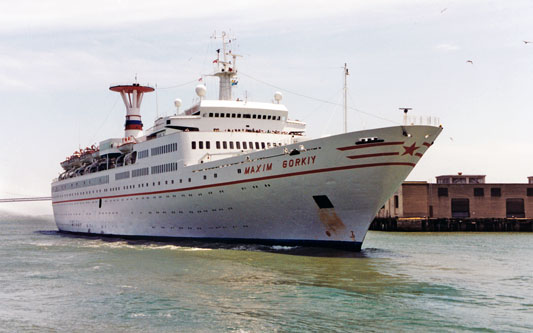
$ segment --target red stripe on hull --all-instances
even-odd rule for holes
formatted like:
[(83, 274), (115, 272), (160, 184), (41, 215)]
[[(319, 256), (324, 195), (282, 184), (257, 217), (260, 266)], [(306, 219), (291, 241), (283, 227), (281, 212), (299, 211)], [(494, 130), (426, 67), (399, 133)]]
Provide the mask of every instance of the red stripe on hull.
[(405, 143), (403, 142), (385, 142), (383, 143), (373, 143), (360, 145), (354, 146), (343, 147), (337, 148), (338, 150), (342, 151), (358, 149), (374, 147), (381, 146), (399, 145), (403, 145)]
[(429, 147), (433, 144), (426, 142), (424, 142), (423, 145), (427, 147)]
[(420, 157), (424, 156), (423, 155), (422, 153), (415, 153), (415, 156)]
[(163, 193), (178, 192), (202, 189), (206, 188), (232, 185), (265, 180), (282, 178), (302, 175), (327, 172), (337, 171), (361, 168), (385, 166), (406, 166), (415, 167), (416, 163), (400, 162), (390, 162), (386, 163), (378, 163), (354, 165), (320, 169), (296, 172), (288, 174), (268, 176), (242, 180), (206, 185), (177, 189), (165, 190), (149, 192), (135, 193), (111, 196), (100, 196), (91, 198), (77, 199), (53, 202), (53, 204), (84, 201), (93, 200), (115, 198), (145, 195), (161, 194)]
[(367, 154), (359, 155), (347, 156), (347, 158), (352, 159), (368, 158), (372, 157), (389, 156), (396, 156), (400, 154), (397, 152), (387, 152), (389, 153), (385, 153)]

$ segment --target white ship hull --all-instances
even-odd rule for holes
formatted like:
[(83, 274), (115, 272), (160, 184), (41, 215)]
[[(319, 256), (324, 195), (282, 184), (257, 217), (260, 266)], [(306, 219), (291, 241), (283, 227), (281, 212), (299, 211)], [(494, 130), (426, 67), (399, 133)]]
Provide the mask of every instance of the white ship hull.
[[(54, 182), (52, 186), (53, 207), (56, 223), (60, 231), (80, 233), (123, 236), (184, 238), (263, 243), (297, 244), (339, 247), (359, 250), (372, 220), (379, 209), (405, 179), (441, 131), (441, 127), (425, 126), (398, 126), (350, 133), (296, 143), (224, 158), (210, 162), (185, 165), (186, 156), (167, 154), (151, 159), (140, 160), (135, 164)], [(132, 171), (145, 163), (147, 167), (177, 162), (176, 170), (116, 180), (116, 174)], [(157, 140), (176, 144), (178, 148), (187, 146), (200, 132), (180, 132)], [(379, 142), (355, 145), (362, 138), (380, 138)], [(138, 151), (152, 144), (148, 141), (135, 145)], [(102, 181), (94, 178), (108, 176), (108, 182)], [(79, 185), (90, 180), (93, 184)]]

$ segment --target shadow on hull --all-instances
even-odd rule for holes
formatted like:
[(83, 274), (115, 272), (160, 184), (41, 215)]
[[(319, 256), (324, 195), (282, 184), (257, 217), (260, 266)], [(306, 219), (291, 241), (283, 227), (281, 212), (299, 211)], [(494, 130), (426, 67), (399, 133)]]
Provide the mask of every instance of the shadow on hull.
[(295, 255), (319, 257), (366, 257), (361, 251), (361, 247), (362, 243), (358, 242), (322, 241), (300, 240), (282, 240), (260, 239), (216, 238), (197, 238), (175, 237), (140, 236), (115, 235), (82, 233), (66, 231), (39, 231), (39, 233), (50, 235), (54, 234), (64, 237), (91, 239), (98, 239), (108, 242), (115, 242), (126, 241), (132, 245), (144, 245), (148, 244), (167, 245), (212, 249), (221, 249), (236, 250), (268, 252)]

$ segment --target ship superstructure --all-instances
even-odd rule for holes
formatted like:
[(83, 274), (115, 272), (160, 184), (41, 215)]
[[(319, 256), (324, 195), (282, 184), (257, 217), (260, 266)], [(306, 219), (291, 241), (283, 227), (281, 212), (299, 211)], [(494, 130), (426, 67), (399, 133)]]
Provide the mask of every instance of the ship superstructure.
[[(220, 77), (219, 100), (206, 100), (206, 86), (200, 85), (195, 89), (200, 101), (180, 114), (157, 118), (154, 125), (144, 133), (140, 110), (143, 94), (151, 92), (153, 88), (137, 84), (113, 86), (109, 89), (121, 93), (127, 111), (124, 137), (104, 140), (98, 146), (79, 151), (61, 163), (64, 171), (52, 184), (52, 196), (55, 219), (59, 230), (68, 232), (125, 236), (187, 238), (208, 240), (328, 246), (359, 250), (371, 221), (378, 210), (403, 181), (443, 128), (435, 126), (408, 125), (353, 132), (317, 139), (310, 139), (305, 136), (306, 123), (289, 119), (280, 93), (276, 93), (274, 104), (233, 100), (231, 89), (237, 70), (235, 63), (238, 56), (226, 49), (227, 42), (223, 40), (222, 58), (218, 49), (216, 76)], [(180, 107), (181, 103), (178, 99), (175, 106)]]

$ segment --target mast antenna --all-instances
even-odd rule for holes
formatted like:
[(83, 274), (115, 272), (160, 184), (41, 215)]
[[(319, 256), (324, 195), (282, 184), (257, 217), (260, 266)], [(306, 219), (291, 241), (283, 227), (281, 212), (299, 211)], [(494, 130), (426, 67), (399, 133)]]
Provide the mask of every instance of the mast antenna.
[[(219, 77), (220, 82), (219, 85), (219, 100), (232, 100), (232, 85), (236, 85), (238, 81), (233, 78), (237, 75), (236, 58), (242, 56), (232, 52), (230, 45), (236, 39), (230, 37), (223, 31), (219, 37), (215, 34), (210, 38), (217, 39), (222, 39), (222, 50), (217, 48), (217, 59), (213, 60), (213, 63), (216, 64), (216, 72), (212, 75)], [(220, 53), (222, 51), (222, 58), (221, 60)]]

